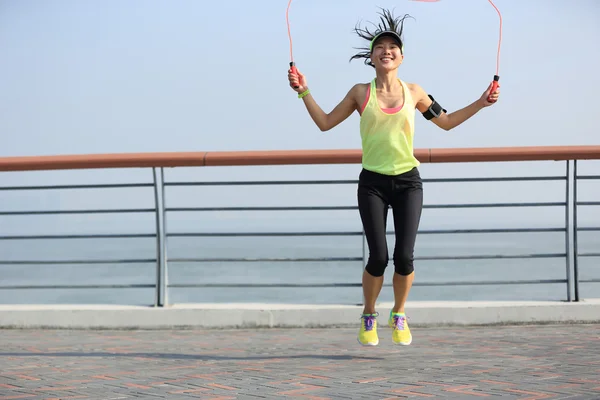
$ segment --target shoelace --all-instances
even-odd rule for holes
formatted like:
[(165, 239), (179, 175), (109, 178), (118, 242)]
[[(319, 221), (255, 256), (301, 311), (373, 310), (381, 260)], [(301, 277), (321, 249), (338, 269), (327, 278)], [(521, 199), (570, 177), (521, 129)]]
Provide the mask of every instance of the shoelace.
[(404, 325), (405, 317), (401, 316), (394, 316), (395, 327), (400, 330), (404, 330)]
[(361, 315), (361, 319), (363, 319), (364, 327), (365, 325), (365, 330), (368, 331), (372, 330), (374, 326), (374, 322), (376, 318), (378, 315), (378, 313), (374, 313), (376, 314), (366, 315)]
[(393, 318), (395, 327), (399, 330), (404, 330), (404, 327), (405, 321), (409, 319), (407, 316), (402, 316), (394, 315)]

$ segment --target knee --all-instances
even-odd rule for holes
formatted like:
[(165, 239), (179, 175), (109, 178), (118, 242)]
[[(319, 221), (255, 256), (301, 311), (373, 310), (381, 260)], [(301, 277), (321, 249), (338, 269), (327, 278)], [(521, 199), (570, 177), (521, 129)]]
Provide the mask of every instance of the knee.
[(402, 276), (407, 276), (411, 274), (414, 270), (414, 257), (410, 254), (403, 254), (394, 258), (394, 265), (396, 273)]
[(383, 276), (388, 263), (388, 258), (377, 257), (377, 258), (370, 257), (365, 269), (371, 275), (375, 277), (379, 277)]

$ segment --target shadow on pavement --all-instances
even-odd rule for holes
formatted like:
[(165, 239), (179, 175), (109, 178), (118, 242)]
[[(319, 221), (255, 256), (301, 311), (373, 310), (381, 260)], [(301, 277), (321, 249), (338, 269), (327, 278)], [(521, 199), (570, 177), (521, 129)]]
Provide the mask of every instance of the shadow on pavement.
[(272, 355), (229, 356), (202, 354), (185, 354), (163, 353), (123, 353), (101, 352), (90, 353), (80, 352), (57, 352), (55, 353), (0, 353), (0, 357), (104, 357), (108, 358), (113, 357), (120, 357), (141, 358), (164, 359), (197, 360), (208, 361), (250, 361), (254, 360), (299, 359), (321, 359), (337, 361), (364, 360), (383, 360), (383, 358), (346, 355), (320, 355), (314, 354), (284, 355), (280, 356)]

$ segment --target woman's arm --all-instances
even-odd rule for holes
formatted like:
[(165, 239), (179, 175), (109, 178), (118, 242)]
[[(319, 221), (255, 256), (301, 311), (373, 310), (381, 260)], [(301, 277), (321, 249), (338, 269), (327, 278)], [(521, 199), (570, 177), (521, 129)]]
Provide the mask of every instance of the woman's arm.
[[(354, 85), (337, 106), (329, 113), (325, 113), (317, 103), (310, 93), (302, 98), (309, 114), (319, 129), (324, 132), (329, 130), (338, 125), (350, 116), (357, 108), (357, 96), (360, 89), (360, 85)], [(288, 78), (290, 82), (290, 86), (298, 93), (303, 93), (308, 90), (306, 79), (304, 75), (298, 72), (298, 76), (292, 73), (290, 68), (288, 72)], [(299, 86), (296, 88), (293, 86)]]
[[(458, 126), (473, 116), (482, 109), (492, 105), (498, 101), (500, 91), (498, 87), (495, 92), (490, 94), (492, 85), (491, 83), (479, 99), (465, 107), (449, 114), (443, 113), (438, 117), (431, 118), (431, 121), (439, 127), (447, 131), (448, 131)], [(413, 83), (412, 88), (416, 94), (412, 95), (415, 97), (416, 107), (422, 114), (431, 106), (432, 101), (424, 90), (419, 86)], [(488, 101), (488, 96), (490, 97), (492, 101)]]

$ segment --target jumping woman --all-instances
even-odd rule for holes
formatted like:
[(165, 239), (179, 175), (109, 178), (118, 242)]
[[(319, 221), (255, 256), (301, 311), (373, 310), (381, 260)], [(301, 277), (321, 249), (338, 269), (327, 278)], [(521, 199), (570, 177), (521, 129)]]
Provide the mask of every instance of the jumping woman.
[(364, 59), (365, 64), (375, 69), (375, 78), (369, 83), (362, 83), (354, 85), (340, 103), (329, 114), (323, 111), (310, 93), (305, 76), (298, 71), (288, 70), (288, 78), (291, 87), (303, 101), (310, 116), (321, 131), (328, 131), (347, 119), (356, 110), (360, 116), (360, 132), (362, 144), (362, 169), (359, 175), (357, 194), (359, 212), (368, 245), (369, 255), (362, 277), (364, 305), (358, 339), (360, 345), (378, 345), (376, 301), (383, 285), (384, 273), (389, 261), (386, 237), (387, 208), (392, 207), (395, 235), (393, 289), (395, 304), (389, 315), (388, 324), (393, 330), (392, 339), (394, 344), (411, 345), (412, 339), (405, 312), (405, 304), (414, 279), (413, 253), (423, 205), (423, 193), (422, 182), (418, 168), (420, 164), (413, 154), (413, 145), (416, 110), (439, 127), (447, 131), (453, 129), (498, 100), (500, 90), (491, 93), (491, 83), (481, 97), (466, 107), (448, 114), (435, 99), (417, 84), (405, 82), (398, 78), (398, 70), (403, 60), (403, 24), (406, 17), (396, 18), (387, 10), (383, 10), (381, 21), (374, 32), (356, 27), (355, 32), (369, 43), (369, 47), (349, 59)]

